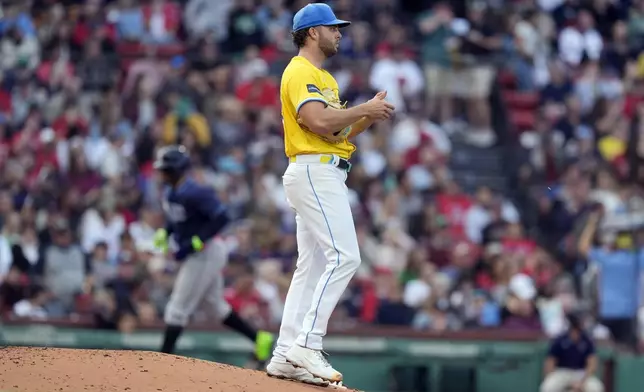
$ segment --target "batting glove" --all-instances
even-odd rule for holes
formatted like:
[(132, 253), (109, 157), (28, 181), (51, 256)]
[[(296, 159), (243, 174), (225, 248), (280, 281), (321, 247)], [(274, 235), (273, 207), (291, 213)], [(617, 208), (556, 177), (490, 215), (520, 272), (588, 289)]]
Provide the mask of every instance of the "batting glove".
[(155, 248), (163, 252), (163, 253), (167, 253), (169, 248), (168, 243), (168, 234), (166, 230), (164, 229), (158, 229), (155, 233), (153, 240), (153, 244)]
[(191, 239), (193, 250), (197, 251), (197, 252), (201, 251), (204, 247), (204, 244), (200, 238), (196, 236), (193, 236)]
[(187, 257), (192, 254), (200, 252), (204, 248), (204, 244), (200, 238), (196, 236), (192, 236), (190, 244), (185, 244), (186, 246), (180, 247), (178, 251), (174, 255), (175, 260), (179, 261), (183, 261)]

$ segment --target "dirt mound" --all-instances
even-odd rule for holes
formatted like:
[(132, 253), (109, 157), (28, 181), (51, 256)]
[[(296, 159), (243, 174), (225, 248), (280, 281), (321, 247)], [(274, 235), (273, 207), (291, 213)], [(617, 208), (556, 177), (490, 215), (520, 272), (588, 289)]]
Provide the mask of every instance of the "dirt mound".
[(319, 388), (299, 383), (274, 379), (261, 372), (195, 359), (149, 352), (133, 351), (84, 350), (66, 349), (10, 347), (0, 349), (0, 392), (52, 392), (56, 391), (71, 392), (93, 391), (170, 392), (226, 392), (230, 391), (259, 392), (301, 392), (332, 391), (332, 389)]

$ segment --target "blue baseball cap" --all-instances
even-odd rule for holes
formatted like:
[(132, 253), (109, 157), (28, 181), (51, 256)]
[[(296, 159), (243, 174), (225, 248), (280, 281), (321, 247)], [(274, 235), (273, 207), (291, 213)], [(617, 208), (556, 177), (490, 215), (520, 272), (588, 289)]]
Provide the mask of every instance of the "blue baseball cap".
[(333, 26), (344, 27), (349, 26), (351, 22), (343, 20), (337, 18), (329, 5), (322, 3), (317, 3), (313, 4), (308, 4), (296, 13), (293, 18), (293, 32), (317, 26)]

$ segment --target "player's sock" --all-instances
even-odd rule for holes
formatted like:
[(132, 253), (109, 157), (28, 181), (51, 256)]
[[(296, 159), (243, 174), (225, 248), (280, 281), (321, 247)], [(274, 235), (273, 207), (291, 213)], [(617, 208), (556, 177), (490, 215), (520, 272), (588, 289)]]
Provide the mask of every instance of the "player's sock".
[(166, 353), (170, 354), (173, 353), (177, 342), (183, 330), (183, 327), (179, 326), (168, 325), (165, 331), (163, 345), (161, 351), (162, 353)]
[[(263, 331), (258, 331), (248, 324), (247, 322), (240, 318), (236, 312), (231, 311), (229, 315), (221, 322), (228, 327), (242, 334), (250, 339), (255, 345), (254, 356), (255, 360), (262, 364), (270, 358), (272, 348), (274, 341), (274, 337), (271, 333)], [(264, 366), (261, 364), (260, 368)]]
[(252, 327), (245, 321), (239, 317), (238, 313), (231, 311), (227, 317), (223, 320), (222, 324), (242, 334), (247, 337), (252, 341), (255, 342), (257, 338), (257, 331)]

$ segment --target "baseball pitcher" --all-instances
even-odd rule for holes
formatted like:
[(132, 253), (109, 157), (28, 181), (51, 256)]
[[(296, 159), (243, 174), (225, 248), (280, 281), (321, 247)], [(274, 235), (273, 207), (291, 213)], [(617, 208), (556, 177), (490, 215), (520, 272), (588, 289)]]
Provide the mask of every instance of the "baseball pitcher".
[(155, 236), (155, 246), (167, 253), (169, 236), (173, 236), (178, 249), (174, 256), (181, 265), (170, 299), (165, 310), (164, 319), (166, 327), (163, 344), (161, 351), (165, 353), (172, 353), (178, 339), (192, 314), (200, 305), (204, 305), (211, 316), (219, 320), (225, 325), (247, 337), (255, 343), (255, 358), (262, 363), (270, 356), (274, 338), (270, 333), (255, 330), (234, 312), (224, 298), (224, 285), (222, 271), (228, 260), (228, 253), (225, 245), (218, 235), (228, 223), (229, 219), (226, 208), (218, 199), (213, 189), (202, 185), (190, 178), (186, 173), (190, 165), (190, 159), (184, 146), (168, 146), (159, 150), (153, 167), (161, 173), (165, 187), (162, 205), (168, 221), (167, 228), (158, 230)]
[(297, 265), (287, 296), (278, 341), (267, 369), (268, 375), (311, 383), (342, 381), (342, 375), (329, 364), (322, 352), (328, 321), (342, 294), (360, 264), (359, 248), (345, 181), (351, 168), (350, 158), (356, 147), (349, 141), (371, 126), (373, 122), (390, 118), (394, 112), (394, 106), (385, 101), (386, 92), (381, 92), (366, 103), (346, 109), (339, 99), (338, 84), (331, 74), (322, 68), (324, 61), (337, 53), (342, 35), (339, 30), (351, 22), (337, 19), (331, 8), (325, 4), (309, 4), (296, 13), (293, 20), (293, 39), (300, 52), (289, 63), (282, 75), (280, 93), (285, 139), (285, 153), (291, 161), (282, 179), (289, 204), (296, 212), (298, 255)]

